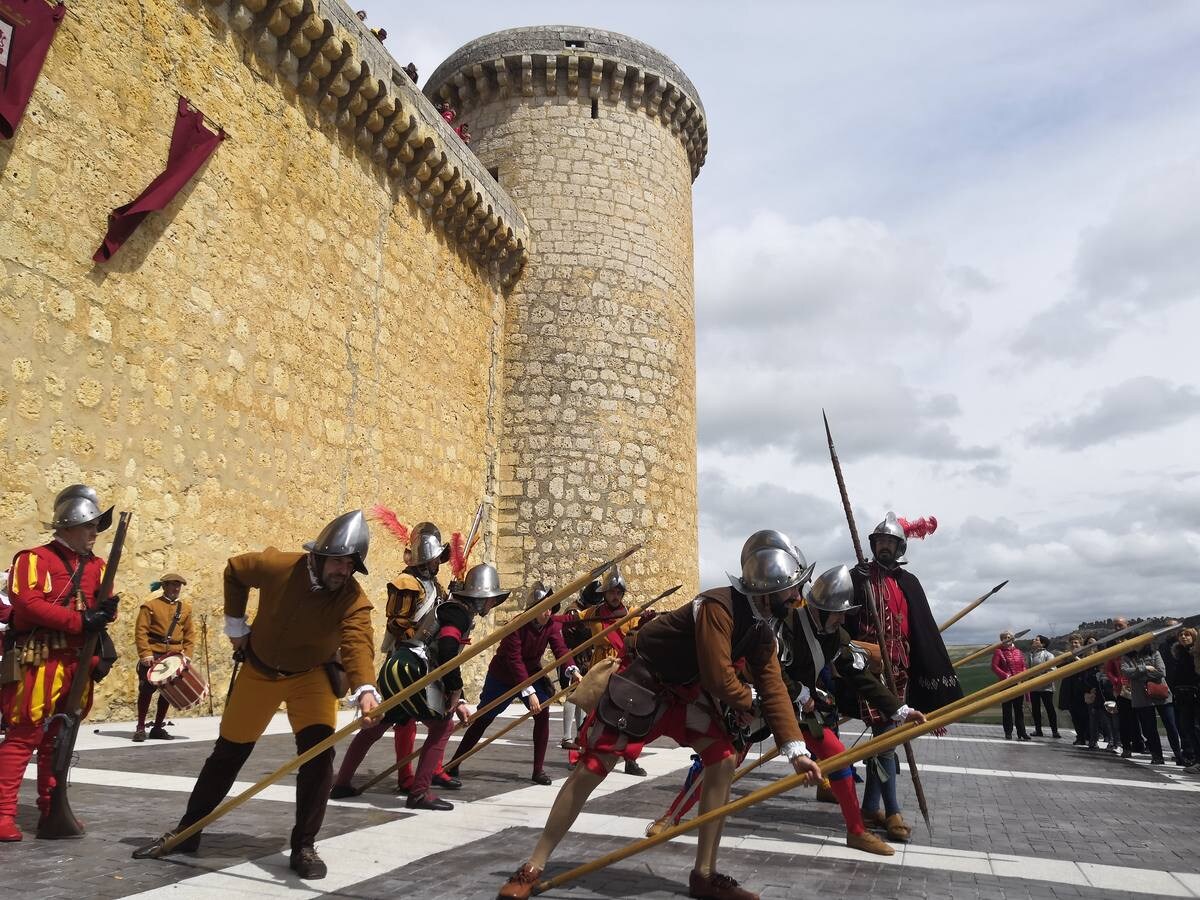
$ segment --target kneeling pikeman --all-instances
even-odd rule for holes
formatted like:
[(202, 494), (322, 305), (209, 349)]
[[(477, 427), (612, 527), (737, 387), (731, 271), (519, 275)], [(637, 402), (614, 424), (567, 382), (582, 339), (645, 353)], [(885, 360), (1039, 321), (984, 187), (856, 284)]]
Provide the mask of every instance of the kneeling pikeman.
[[(339, 651), (360, 712), (368, 718), (379, 702), (373, 676), (373, 639), (370, 603), (352, 573), (367, 574), (368, 526), (360, 510), (341, 515), (326, 526), (315, 541), (304, 544), (306, 553), (286, 552), (271, 548), (230, 558), (224, 574), (226, 633), (245, 658), (220, 721), (220, 735), (196, 782), (177, 832), (202, 819), (221, 803), (274, 714), (284, 703), (300, 755), (334, 733), (341, 686), (334, 686), (336, 670), (332, 665)], [(296, 823), (291, 835), (290, 867), (302, 878), (324, 878), (326, 867), (313, 846), (324, 816), (330, 791), (334, 752), (332, 748), (299, 767), (296, 783)], [(258, 608), (252, 624), (245, 622), (249, 591), (259, 590)], [(175, 833), (169, 832), (135, 857), (161, 856), (164, 841)], [(197, 850), (201, 836), (199, 832), (174, 848), (182, 852)]]
[[(188, 660), (193, 656), (194, 632), (191, 603), (179, 598), (186, 580), (183, 576), (175, 573), (165, 573), (157, 583), (161, 588), (161, 594), (150, 598), (140, 608), (135, 627), (135, 642), (138, 653), (138, 719), (133, 741), (142, 743), (147, 737), (145, 726), (151, 700), (157, 688), (147, 677), (156, 659), (162, 655), (181, 652)], [(149, 734), (151, 740), (170, 740), (174, 737), (167, 732), (165, 726), (169, 703), (168, 698), (160, 694), (157, 704), (155, 719)]]
[[(0, 746), (0, 841), (20, 841), (24, 835), (15, 823), (18, 793), (29, 759), (37, 751), (37, 803), (41, 816), (39, 831), (47, 818), (56, 783), (53, 771), (53, 749), (62, 723), (54, 718), (64, 710), (86, 633), (101, 632), (115, 619), (118, 599), (115, 595), (101, 605), (96, 595), (103, 579), (105, 560), (91, 553), (98, 534), (111, 527), (113, 507), (101, 512), (96, 491), (85, 485), (73, 485), (61, 491), (55, 499), (51, 542), (17, 553), (9, 574), (8, 590), (12, 611), (4, 647), (4, 672), (0, 696), (7, 732)], [(91, 707), (91, 684), (85, 688), (84, 713)]]
[[(746, 561), (736, 587), (705, 590), (690, 604), (656, 617), (639, 631), (633, 647), (581, 731), (582, 759), (558, 794), (534, 853), (500, 890), (500, 898), (529, 898), (550, 856), (581, 811), (586, 800), (612, 769), (618, 758), (636, 758), (644, 746), (663, 734), (697, 751), (708, 768), (699, 801), (702, 814), (727, 803), (736, 755), (728, 721), (744, 727), (756, 705), (751, 687), (739, 679), (735, 661), (744, 659), (763, 714), (779, 746), (797, 772), (819, 780), (820, 768), (810, 757), (779, 670), (771, 607), (795, 601), (805, 574), (792, 554), (774, 547), (756, 550)], [(690, 896), (718, 900), (753, 900), (757, 897), (715, 868), (723, 820), (717, 819), (699, 828), (696, 863), (689, 880)], [(655, 712), (647, 715), (641, 703), (630, 709), (624, 698), (648, 693), (658, 696)]]
[[(501, 589), (496, 569), (488, 563), (471, 567), (464, 579), (436, 609), (436, 627), (426, 643), (402, 642), (385, 662), (380, 672), (380, 685), (387, 699), (435, 668), (454, 659), (466, 644), (476, 619), (486, 615), (508, 597), (510, 592)], [(390, 710), (384, 718), (399, 725), (419, 721), (427, 727), (427, 736), (422, 748), (406, 804), (407, 808), (434, 810), (452, 810), (454, 805), (432, 794), (435, 773), (441, 766), (446, 745), (457, 721), (465, 722), (473, 712), (464, 699), (461, 671), (455, 667), (439, 679)]]

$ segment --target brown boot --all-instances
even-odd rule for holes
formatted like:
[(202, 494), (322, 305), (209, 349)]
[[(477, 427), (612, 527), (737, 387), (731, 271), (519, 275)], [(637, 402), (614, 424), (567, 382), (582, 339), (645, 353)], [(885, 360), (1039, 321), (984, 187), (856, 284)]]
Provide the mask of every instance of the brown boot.
[(895, 854), (894, 848), (871, 832), (867, 831), (859, 834), (847, 833), (846, 842), (848, 847), (865, 852), (883, 856), (890, 856)]
[(501, 888), (497, 895), (497, 900), (527, 900), (532, 894), (542, 874), (542, 870), (525, 863), (517, 870)]
[(905, 821), (900, 813), (896, 813), (887, 817), (885, 821), (886, 831), (889, 838), (895, 841), (906, 843), (911, 839), (911, 828)]
[(702, 898), (702, 900), (759, 900), (759, 895), (741, 888), (736, 880), (729, 876), (717, 872), (713, 872), (706, 876), (693, 869), (689, 877), (689, 896), (693, 898)]
[(870, 827), (885, 827), (886, 819), (884, 812), (881, 810), (877, 810), (870, 812), (862, 810), (862, 818), (865, 824)]

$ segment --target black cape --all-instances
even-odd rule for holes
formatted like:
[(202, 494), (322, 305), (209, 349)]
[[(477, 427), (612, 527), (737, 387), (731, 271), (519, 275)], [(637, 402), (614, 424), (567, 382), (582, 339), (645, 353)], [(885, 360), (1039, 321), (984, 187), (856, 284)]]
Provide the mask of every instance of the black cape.
[[(902, 567), (881, 573), (895, 579), (907, 602), (909, 635), (909, 678), (905, 703), (928, 714), (963, 697), (963, 690), (931, 611), (926, 595), (917, 577)], [(846, 628), (853, 637), (862, 636), (870, 619), (867, 603), (868, 573), (860, 566), (851, 570), (858, 610), (847, 619)]]

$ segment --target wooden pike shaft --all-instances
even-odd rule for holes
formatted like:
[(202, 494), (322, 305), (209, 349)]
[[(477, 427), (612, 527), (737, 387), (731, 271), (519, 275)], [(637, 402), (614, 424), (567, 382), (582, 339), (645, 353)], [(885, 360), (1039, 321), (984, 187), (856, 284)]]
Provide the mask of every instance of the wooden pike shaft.
[[(959, 668), (971, 662), (980, 657), (992, 652), (1001, 645), (1002, 641), (996, 641), (953, 662), (952, 667)], [(1014, 640), (1019, 639), (1030, 632), (1031, 629), (1025, 629), (1014, 636)]]
[[(519, 725), (536, 714), (533, 710), (528, 710), (496, 733), (481, 741), (474, 747), (462, 756), (452, 759), (453, 768), (457, 769), (464, 762), (494, 741), (502, 737)], [(543, 709), (562, 698), (574, 689), (575, 685), (570, 685), (559, 690), (542, 704)]]
[[(442, 676), (502, 640), (504, 636), (533, 620), (538, 615), (577, 591), (598, 575), (637, 552), (643, 546), (638, 542), (610, 560), (578, 577), (508, 623), (467, 648), (462, 654), (432, 670), (414, 683), (386, 700), (374, 710), (372, 718), (380, 716)], [(191, 825), (179, 831), (164, 841), (158, 856), (167, 854), (177, 845), (241, 805), (300, 766), (324, 752), (360, 727), (362, 719), (355, 719), (302, 754), (294, 758), (238, 795), (227, 800), (210, 813)], [(135, 850), (135, 855), (151, 849), (154, 845)]]
[[(548, 664), (536, 673), (479, 709), (464, 723), (460, 723), (455, 730), (468, 727), (476, 721), (557, 668), (574, 655), (591, 647), (606, 637), (610, 633), (644, 612), (661, 600), (677, 591), (682, 585), (676, 585), (626, 615), (584, 642), (572, 651)], [(369, 780), (358, 791), (361, 795), (401, 768), (414, 760), (422, 752), (418, 748)]]
[[(1004, 690), (979, 698), (971, 694), (971, 702), (950, 713), (932, 715), (922, 724), (905, 724), (869, 741), (822, 761), (822, 768), (833, 771), (893, 749), (903, 743), (951, 724), (985, 709), (1008, 701), (1059, 678), (1071, 675), (1150, 643), (1163, 633), (1151, 631), (1112, 645), (1085, 658), (1077, 660), (1052, 673), (1044, 673), (1026, 683), (1009, 686)], [(727, 804), (668, 829), (654, 836), (639, 840), (621, 849), (538, 884), (536, 891), (541, 893), (668, 841), (677, 836), (696, 829), (701, 825), (740, 811), (786, 792), (803, 783), (807, 776), (792, 774)]]
[(939, 632), (944, 632), (950, 627), (960, 620), (1004, 587), (1009, 582), (1006, 580), (964, 607), (939, 626)]

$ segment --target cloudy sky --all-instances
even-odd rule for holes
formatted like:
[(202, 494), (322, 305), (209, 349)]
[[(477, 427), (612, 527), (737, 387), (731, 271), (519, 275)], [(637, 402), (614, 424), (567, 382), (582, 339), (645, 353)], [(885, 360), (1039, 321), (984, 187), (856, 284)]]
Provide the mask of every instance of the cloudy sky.
[(674, 58), (695, 83), (709, 115), (710, 151), (695, 188), (700, 430), (701, 567), (704, 582), (720, 582), (750, 530), (784, 528), (821, 570), (853, 556), (820, 426), (820, 410), (828, 409), (860, 530), (867, 531), (891, 508), (904, 517), (938, 516), (938, 533), (910, 547), (911, 569), (922, 578), (939, 619), (1005, 578), (1009, 587), (947, 635), (965, 643), (1007, 627), (1064, 630), (1081, 620), (1119, 613), (1200, 612), (1200, 28), (1200, 3), (606, 3), (455, 3), (453, 16), (425, 18), (422, 7), (363, 0), (399, 61), (415, 60), (423, 79), (459, 45), (490, 31), (532, 24), (589, 24), (637, 36)]

